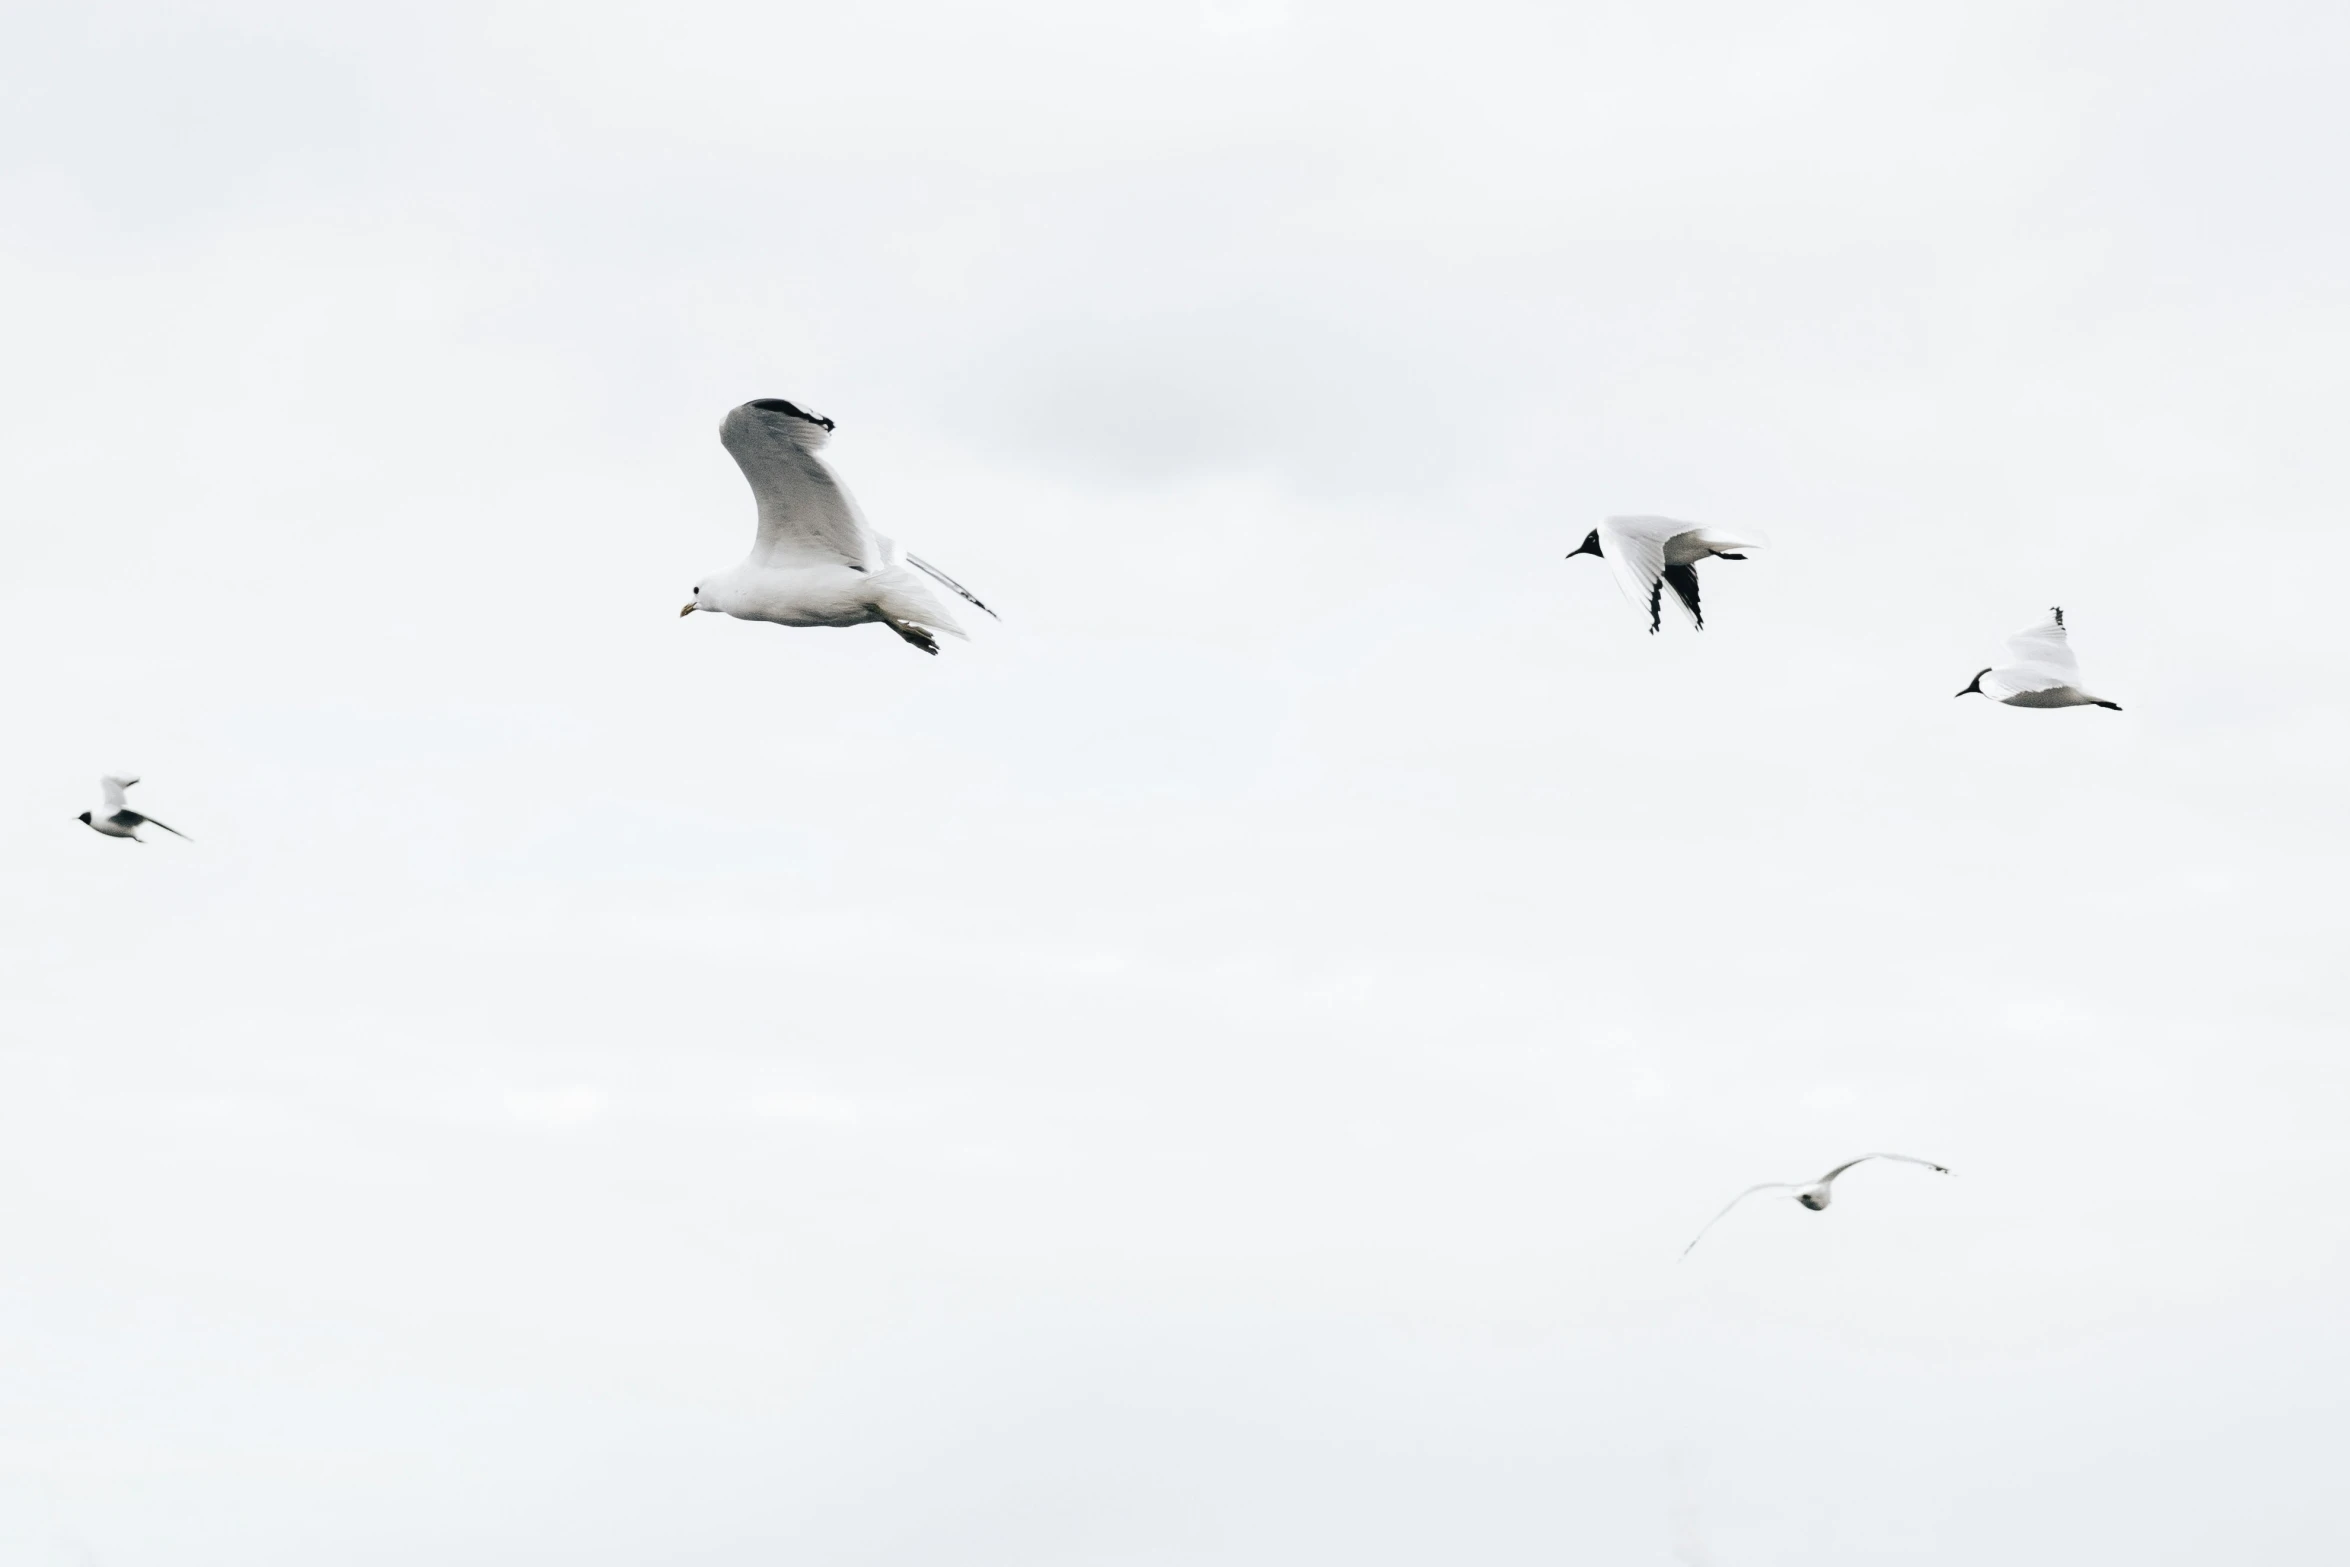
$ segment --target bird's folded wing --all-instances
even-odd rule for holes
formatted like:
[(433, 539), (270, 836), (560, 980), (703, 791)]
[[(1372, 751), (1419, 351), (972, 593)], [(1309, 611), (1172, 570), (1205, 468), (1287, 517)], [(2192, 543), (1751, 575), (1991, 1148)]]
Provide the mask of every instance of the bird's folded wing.
[(2006, 643), (2017, 664), (2053, 671), (2058, 677), (2053, 684), (2067, 684), (2079, 671), (2061, 619), (2052, 611), (2050, 618), (2010, 637)]
[(1682, 526), (1666, 519), (1642, 517), (1608, 518), (1599, 525), (1602, 552), (1627, 598), (1638, 608), (1648, 610), (1663, 576), (1665, 539)]
[(735, 408), (721, 424), (720, 440), (742, 469), (758, 504), (758, 532), (753, 554), (774, 565), (845, 564), (868, 571), (881, 563), (874, 539), (849, 496), (817, 454), (829, 434), (830, 424), (781, 399), (760, 399)]
[(1707, 1233), (1734, 1209), (1749, 1197), (1767, 1191), (1795, 1191), (1803, 1189), (1795, 1183), (1765, 1183), (1747, 1189), (1729, 1203), (1705, 1225), (1685, 1248), (1682, 1254), (1684, 1258)]

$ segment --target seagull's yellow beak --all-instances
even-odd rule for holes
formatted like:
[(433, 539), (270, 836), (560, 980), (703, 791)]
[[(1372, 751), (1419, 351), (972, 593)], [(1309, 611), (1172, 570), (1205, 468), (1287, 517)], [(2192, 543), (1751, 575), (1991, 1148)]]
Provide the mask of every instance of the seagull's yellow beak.
[(693, 614), (699, 606), (698, 603), (688, 602), (681, 611), (681, 616)]

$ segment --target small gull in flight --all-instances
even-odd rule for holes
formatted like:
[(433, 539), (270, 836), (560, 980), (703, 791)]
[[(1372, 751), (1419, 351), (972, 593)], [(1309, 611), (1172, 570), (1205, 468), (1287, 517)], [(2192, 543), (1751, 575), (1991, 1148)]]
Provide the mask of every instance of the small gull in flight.
[(140, 842), (135, 829), (143, 825), (151, 825), (187, 839), (187, 835), (158, 820), (127, 807), (125, 791), (139, 780), (109, 775), (100, 779), (105, 805), (101, 812), (82, 812), (77, 819), (104, 835)]
[(700, 610), (789, 626), (842, 627), (875, 622), (885, 624), (909, 643), (934, 656), (939, 650), (936, 633), (965, 637), (916, 571), (944, 586), (992, 617), (995, 613), (948, 575), (873, 531), (819, 454), (834, 423), (780, 398), (761, 398), (732, 409), (720, 426), (720, 438), (743, 472), (756, 498), (758, 525), (753, 548), (744, 561), (701, 580), (681, 615)]
[(1752, 1187), (1735, 1198), (1703, 1228), (1684, 1250), (1681, 1256), (1686, 1257), (1701, 1238), (1749, 1196), (1772, 1191), (1791, 1193), (1799, 1204), (1812, 1211), (1825, 1210), (1832, 1200), (1831, 1184), (1841, 1175), (1858, 1164), (1875, 1159), (1886, 1159), (1922, 1165), (1944, 1175), (1951, 1173), (1948, 1168), (1927, 1160), (1891, 1153), (1870, 1153), (1848, 1161), (1832, 1169), (1813, 1183), (1766, 1183)]
[(1704, 628), (1695, 563), (1710, 557), (1744, 561), (1745, 550), (1762, 546), (1760, 537), (1740, 538), (1719, 530), (1664, 517), (1633, 516), (1606, 518), (1567, 559), (1586, 554), (1600, 557), (1611, 566), (1624, 593), (1637, 606), (1645, 605), (1650, 615), (1652, 635), (1661, 629), (1662, 593), (1668, 585), (1699, 631)]
[(1981, 694), (2003, 704), (2027, 708), (2099, 707), (2120, 711), (2120, 704), (2090, 695), (2078, 687), (2078, 663), (2070, 648), (2061, 607), (2050, 610), (2050, 618), (2007, 639), (2014, 662), (2005, 666), (1984, 668), (1958, 696)]

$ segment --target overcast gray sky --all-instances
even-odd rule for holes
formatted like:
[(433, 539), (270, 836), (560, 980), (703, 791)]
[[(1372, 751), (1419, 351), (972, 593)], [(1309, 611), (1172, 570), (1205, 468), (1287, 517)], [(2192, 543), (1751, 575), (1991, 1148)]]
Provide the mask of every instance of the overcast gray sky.
[[(2346, 11), (2314, 5), (856, 5), (13, 6), (0, 67), (0, 632), (11, 756), (0, 791), (0, 1562), (141, 1567), (850, 1562), (861, 1567), (1495, 1563), (1932, 1564), (2315, 1560), (2348, 1550), (2341, 1031), (2344, 533)], [(677, 618), (692, 583), (745, 549), (751, 501), (714, 427), (762, 394), (836, 418), (832, 458), (871, 516), (1003, 612), (931, 661), (889, 636)], [(1560, 559), (1603, 513), (1660, 512), (1768, 533), (1774, 548), (1706, 571), (1710, 629), (1648, 637), (1598, 562)], [(2089, 684), (2127, 711), (2018, 712), (1950, 695), (2050, 604), (2065, 605)], [(1729, 1194), (1882, 1147), (1956, 1166), (1858, 1171), (1829, 1215), (1758, 1205), (1672, 1259)], [(194, 843), (105, 841), (73, 822), (110, 769)]]

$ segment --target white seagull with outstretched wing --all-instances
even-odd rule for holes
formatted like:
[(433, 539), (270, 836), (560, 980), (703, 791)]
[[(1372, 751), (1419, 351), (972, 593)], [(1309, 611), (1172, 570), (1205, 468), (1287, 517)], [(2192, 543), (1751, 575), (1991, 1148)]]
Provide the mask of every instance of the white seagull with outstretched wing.
[(1982, 669), (1967, 688), (1954, 695), (1980, 694), (2005, 705), (2041, 709), (2094, 706), (2120, 711), (2120, 704), (2091, 695), (2080, 688), (2078, 662), (2070, 648), (2062, 608), (2051, 608), (2049, 618), (2008, 638), (2008, 647), (2014, 663)]
[(85, 811), (76, 818), (103, 835), (142, 842), (135, 829), (143, 825), (152, 825), (184, 839), (188, 836), (160, 821), (128, 807), (126, 790), (138, 782), (138, 778), (110, 775), (100, 778), (104, 807), (98, 812)]
[(1667, 586), (1699, 631), (1704, 627), (1695, 564), (1709, 557), (1743, 561), (1747, 549), (1762, 547), (1764, 540), (1751, 533), (1742, 537), (1702, 525), (1656, 516), (1607, 517), (1567, 559), (1590, 553), (1607, 561), (1629, 601), (1649, 612), (1652, 635), (1661, 629), (1662, 597)]
[(925, 576), (992, 616), (995, 612), (946, 574), (873, 531), (820, 455), (834, 422), (778, 398), (760, 398), (733, 409), (721, 424), (720, 439), (747, 478), (757, 503), (758, 527), (752, 551), (744, 560), (699, 582), (682, 615), (700, 610), (791, 626), (837, 627), (880, 622), (928, 654), (940, 651), (935, 634), (966, 635), (930, 591)]
[(1863, 1162), (1882, 1159), (1919, 1164), (1945, 1175), (1951, 1174), (1948, 1168), (1927, 1160), (1891, 1153), (1869, 1153), (1840, 1164), (1812, 1183), (1765, 1183), (1751, 1187), (1734, 1199), (1699, 1231), (1681, 1254), (1685, 1258), (1704, 1235), (1747, 1198), (1763, 1192), (1779, 1191), (1789, 1193), (1802, 1206), (1812, 1211), (1825, 1210), (1832, 1200), (1831, 1184), (1842, 1174)]

